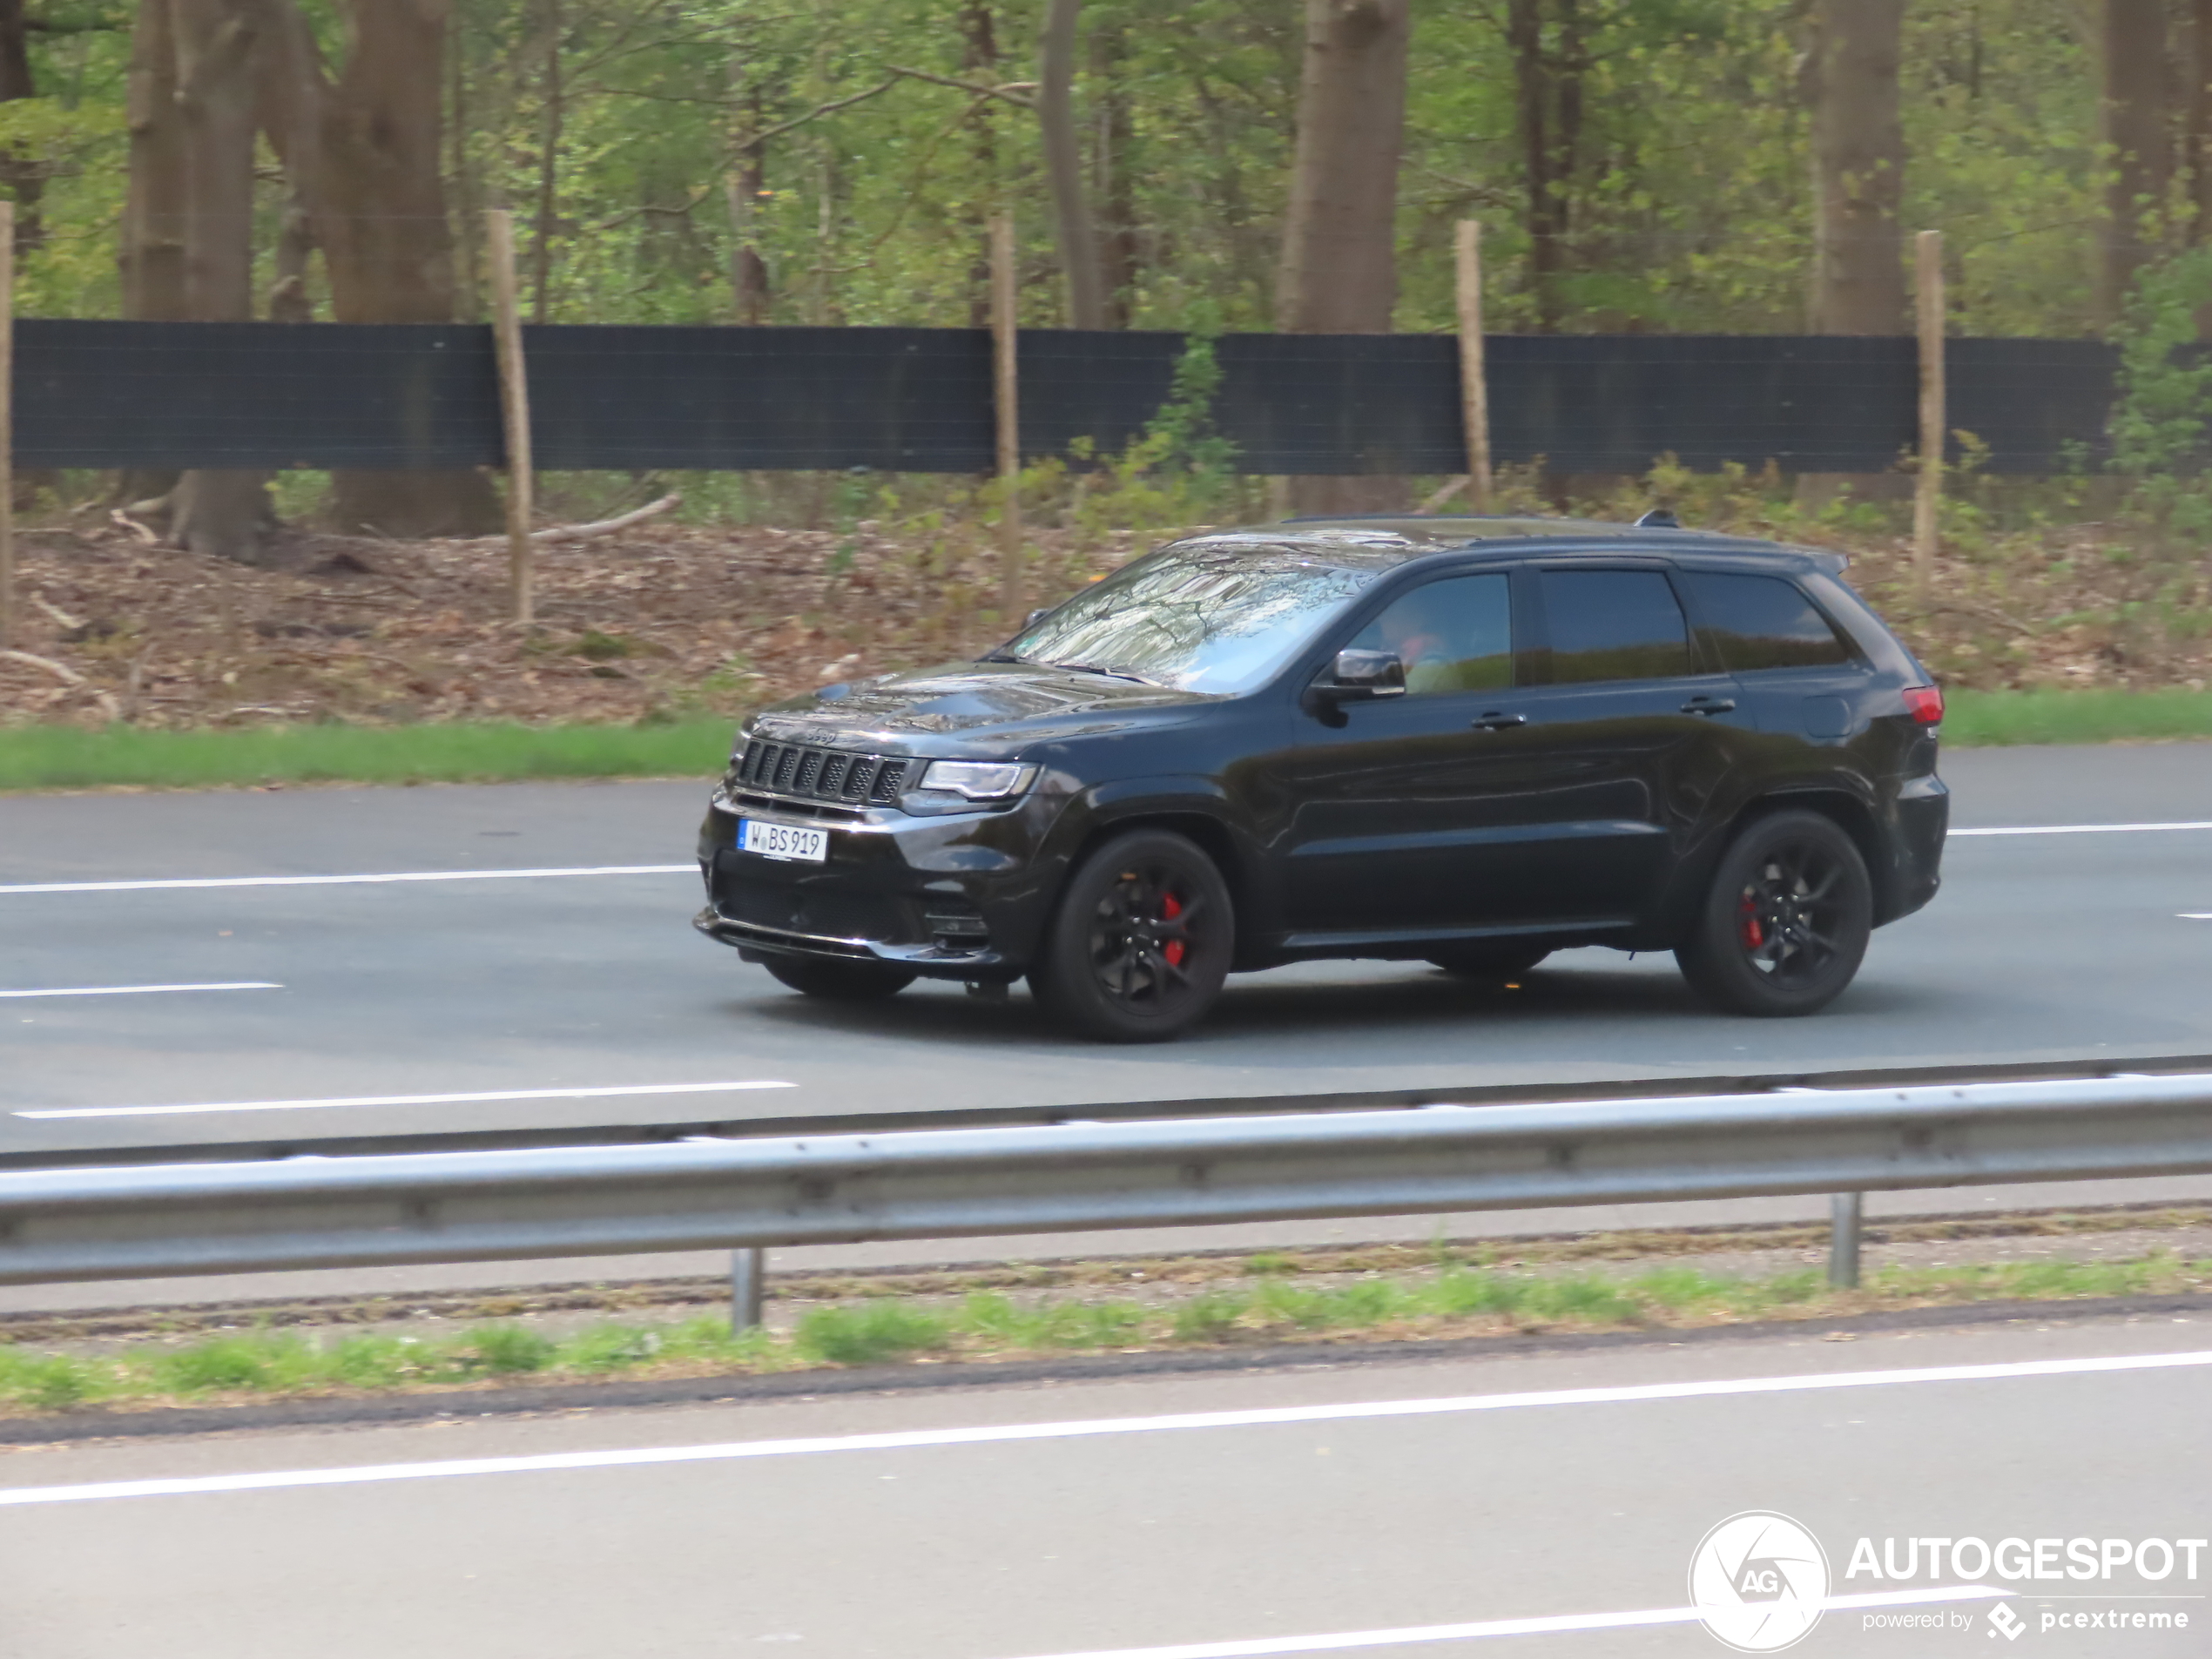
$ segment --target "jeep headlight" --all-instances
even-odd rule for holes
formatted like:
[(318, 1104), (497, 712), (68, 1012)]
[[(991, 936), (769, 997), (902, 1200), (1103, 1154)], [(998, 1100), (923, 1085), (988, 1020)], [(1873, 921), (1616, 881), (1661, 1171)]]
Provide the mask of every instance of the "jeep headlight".
[(1018, 763), (935, 760), (927, 765), (918, 786), (921, 791), (955, 794), (971, 801), (996, 801), (1008, 799), (1023, 792), (1033, 780), (1039, 768)]

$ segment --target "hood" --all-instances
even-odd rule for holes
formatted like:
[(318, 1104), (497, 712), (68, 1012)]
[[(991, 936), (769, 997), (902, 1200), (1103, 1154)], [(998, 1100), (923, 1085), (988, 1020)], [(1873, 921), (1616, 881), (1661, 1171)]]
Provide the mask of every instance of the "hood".
[(775, 740), (806, 742), (892, 753), (997, 756), (1028, 745), (1157, 725), (1218, 698), (1119, 678), (1022, 664), (963, 663), (828, 687), (764, 709), (750, 725), (752, 733)]

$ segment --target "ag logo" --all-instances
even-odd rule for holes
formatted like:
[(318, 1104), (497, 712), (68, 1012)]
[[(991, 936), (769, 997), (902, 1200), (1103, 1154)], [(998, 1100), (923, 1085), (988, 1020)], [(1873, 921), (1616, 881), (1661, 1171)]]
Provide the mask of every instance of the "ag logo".
[(1742, 1652), (1769, 1653), (1789, 1648), (1807, 1635), (1817, 1622), (1830, 1588), (1830, 1571), (1824, 1550), (1808, 1530), (1784, 1515), (1756, 1510), (1732, 1516), (1713, 1527), (1697, 1545), (1689, 1570), (1689, 1595), (1707, 1629), (1725, 1645)]

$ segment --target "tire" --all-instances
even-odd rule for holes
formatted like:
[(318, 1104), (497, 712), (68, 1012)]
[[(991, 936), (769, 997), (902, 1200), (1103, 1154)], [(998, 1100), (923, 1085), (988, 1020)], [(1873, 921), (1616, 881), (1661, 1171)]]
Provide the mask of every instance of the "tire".
[(1034, 994), (1058, 1023), (1096, 1040), (1125, 1042), (1159, 1041), (1177, 1036), (1197, 1022), (1217, 1000), (1234, 952), (1234, 913), (1227, 885), (1206, 853), (1184, 836), (1162, 830), (1139, 830), (1116, 837), (1095, 850), (1075, 871), (1059, 900), (1029, 977)]
[(769, 954), (762, 965), (783, 985), (809, 996), (833, 1001), (859, 1001), (885, 998), (900, 992), (918, 977), (913, 971), (874, 962)]
[(1831, 819), (1809, 811), (1785, 811), (1759, 819), (1746, 827), (1722, 857), (1690, 937), (1675, 950), (1678, 964), (1694, 990), (1709, 1003), (1725, 1011), (1760, 1016), (1787, 1016), (1814, 1013), (1847, 988), (1862, 961), (1871, 931), (1872, 887), (1864, 860), (1851, 836)]
[(1510, 941), (1477, 942), (1438, 952), (1426, 959), (1434, 966), (1450, 974), (1472, 981), (1499, 981), (1512, 980), (1533, 968), (1552, 954), (1548, 947)]

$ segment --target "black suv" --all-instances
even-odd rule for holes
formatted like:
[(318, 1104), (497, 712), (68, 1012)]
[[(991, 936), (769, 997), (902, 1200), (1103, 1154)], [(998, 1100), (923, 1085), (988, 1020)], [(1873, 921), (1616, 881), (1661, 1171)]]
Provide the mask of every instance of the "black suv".
[(1413, 517), (1296, 522), (1193, 537), (1151, 553), (1079, 593), (981, 660), (832, 687), (765, 709), (746, 724), (704, 823), (698, 853), (710, 900), (694, 924), (804, 994), (850, 1000), (890, 995), (924, 974), (994, 990), (1026, 974), (1042, 1004), (1077, 1031), (1124, 1042), (1175, 1035), (1204, 1014), (1231, 973), (1329, 956), (1424, 960), (1471, 978), (1509, 978), (1569, 945), (1669, 950), (1709, 1001), (1746, 1015), (1804, 1014), (1826, 1005), (1854, 976), (1872, 927), (1922, 907), (1937, 890), (1948, 794), (1935, 773), (1942, 697), (1912, 655), (1842, 580), (1840, 556), (1676, 529), (1543, 519)]

